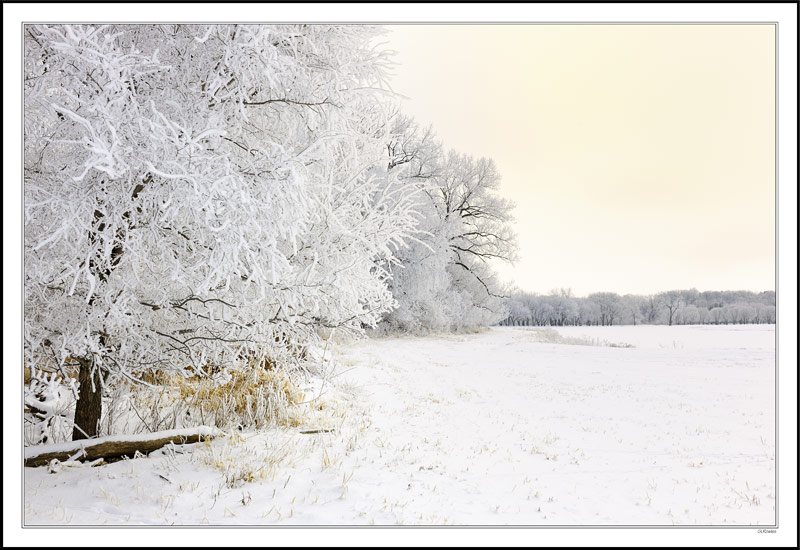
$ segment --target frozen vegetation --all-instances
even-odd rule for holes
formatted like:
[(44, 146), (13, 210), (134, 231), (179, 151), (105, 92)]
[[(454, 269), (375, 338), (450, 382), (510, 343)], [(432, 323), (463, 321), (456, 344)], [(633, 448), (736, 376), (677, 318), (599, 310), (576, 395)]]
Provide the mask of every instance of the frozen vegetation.
[[(447, 151), (433, 133), (402, 114), (386, 83), (393, 57), (379, 42), (383, 29), (368, 25), (26, 25), (24, 36), (24, 335), (26, 444), (51, 443), (120, 433), (108, 407), (123, 402), (132, 386), (196, 394), (180, 380), (251, 380), (279, 371), (288, 379), (306, 368), (307, 352), (328, 331), (358, 335), (379, 325), (385, 330), (450, 330), (487, 326), (508, 314), (495, 274), (487, 267), (487, 258), (513, 258), (512, 204), (497, 193), (501, 177), (492, 161)], [(258, 405), (235, 406), (235, 416), (192, 406), (187, 418), (236, 426), (256, 427), (279, 407), (269, 395), (259, 395)], [(140, 419), (150, 432), (163, 427), (163, 417)], [(126, 412), (154, 409), (142, 403)]]
[(204, 443), (170, 447), (143, 457), (93, 467), (77, 464), (25, 469), (25, 523), (54, 525), (149, 524), (323, 525), (327, 524), (616, 525), (762, 525), (775, 523), (775, 334), (773, 325), (496, 328), (473, 334), (381, 338), (331, 345), (319, 360), (324, 379), (310, 378), (305, 389), (311, 402), (298, 406), (298, 427), (236, 433)]
[(509, 315), (500, 323), (506, 326), (564, 326), (599, 325), (603, 326), (649, 324), (683, 325), (704, 324), (774, 324), (776, 320), (776, 296), (774, 290), (758, 293), (747, 291), (707, 291), (701, 292), (696, 289), (667, 291), (649, 295), (618, 294), (610, 292), (597, 292), (584, 297), (574, 297), (570, 289), (557, 289), (546, 295), (523, 292), (515, 292), (508, 298)]
[(517, 256), (511, 203), (500, 194), (501, 176), (494, 161), (447, 150), (435, 133), (402, 113), (387, 83), (394, 57), (381, 43), (382, 28), (368, 25), (24, 25), (24, 259), (23, 388), (25, 525), (301, 524), (732, 525), (771, 524), (775, 522), (774, 293), (673, 291), (647, 297), (598, 293), (578, 300), (567, 289), (543, 296), (515, 292), (501, 285), (489, 262)]

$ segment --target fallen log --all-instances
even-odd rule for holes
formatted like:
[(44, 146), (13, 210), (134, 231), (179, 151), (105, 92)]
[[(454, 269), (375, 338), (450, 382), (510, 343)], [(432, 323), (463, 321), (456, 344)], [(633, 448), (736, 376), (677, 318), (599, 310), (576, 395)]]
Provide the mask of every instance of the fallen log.
[(109, 436), (48, 445), (39, 445), (25, 448), (24, 466), (29, 467), (47, 466), (51, 460), (56, 459), (63, 462), (70, 459), (91, 461), (103, 458), (107, 463), (128, 456), (134, 457), (136, 453), (147, 454), (171, 443), (176, 444), (186, 444), (200, 442), (224, 433), (220, 430), (204, 426), (196, 428), (171, 430), (128, 436)]

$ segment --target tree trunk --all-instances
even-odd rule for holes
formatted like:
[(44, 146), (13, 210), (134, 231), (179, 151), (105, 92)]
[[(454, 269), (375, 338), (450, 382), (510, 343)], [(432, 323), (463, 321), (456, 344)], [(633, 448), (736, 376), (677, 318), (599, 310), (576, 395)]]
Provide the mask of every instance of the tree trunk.
[(78, 376), (79, 386), (79, 395), (76, 405), (72, 441), (93, 437), (97, 435), (102, 412), (102, 393), (99, 368), (95, 368), (94, 362), (92, 358), (79, 359), (80, 365)]

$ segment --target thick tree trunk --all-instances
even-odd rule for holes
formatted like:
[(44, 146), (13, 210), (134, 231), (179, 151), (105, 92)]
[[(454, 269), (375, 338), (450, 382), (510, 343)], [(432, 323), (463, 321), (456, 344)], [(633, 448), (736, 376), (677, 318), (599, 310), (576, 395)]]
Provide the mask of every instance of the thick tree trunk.
[(94, 437), (98, 434), (98, 429), (102, 413), (102, 393), (99, 368), (95, 368), (93, 358), (79, 359), (80, 365), (78, 376), (79, 386), (79, 395), (76, 405), (72, 441)]
[[(79, 378), (79, 395), (76, 405), (73, 434), (73, 441), (97, 436), (99, 424), (102, 413), (102, 395), (100, 377), (100, 368), (95, 365), (93, 358), (78, 359), (80, 363)], [(110, 266), (103, 270), (99, 269), (94, 259), (89, 260), (89, 268), (99, 279), (101, 283), (106, 283), (111, 275), (112, 271), (119, 263), (124, 249), (123, 244), (127, 231), (121, 227), (116, 233), (110, 257)], [(98, 238), (97, 234), (102, 234), (106, 226), (103, 211), (97, 208), (94, 212), (94, 225), (96, 229), (89, 233), (89, 241), (94, 246)], [(152, 174), (147, 174), (142, 183), (137, 184), (131, 195), (131, 201), (135, 201), (139, 194), (153, 179)], [(106, 348), (106, 336), (104, 326), (100, 338), (101, 348)], [(123, 219), (130, 221), (131, 212), (127, 211), (123, 215)], [(92, 296), (90, 306), (96, 296)], [(141, 211), (137, 206), (137, 212)]]

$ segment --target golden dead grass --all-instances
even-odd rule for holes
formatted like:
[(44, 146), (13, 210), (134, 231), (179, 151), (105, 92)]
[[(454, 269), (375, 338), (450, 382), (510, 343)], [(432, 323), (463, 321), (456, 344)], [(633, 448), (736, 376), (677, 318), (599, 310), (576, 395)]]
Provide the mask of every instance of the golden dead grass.
[(209, 377), (189, 376), (161, 371), (145, 373), (140, 379), (154, 386), (157, 390), (135, 390), (137, 404), (148, 410), (156, 408), (167, 409), (182, 409), (180, 417), (225, 429), (237, 427), (258, 428), (273, 426), (297, 427), (303, 423), (303, 410), (299, 405), (303, 403), (305, 396), (292, 375), (286, 369), (274, 367), (270, 361), (261, 361)]

